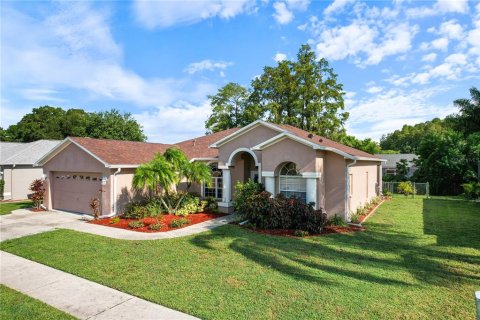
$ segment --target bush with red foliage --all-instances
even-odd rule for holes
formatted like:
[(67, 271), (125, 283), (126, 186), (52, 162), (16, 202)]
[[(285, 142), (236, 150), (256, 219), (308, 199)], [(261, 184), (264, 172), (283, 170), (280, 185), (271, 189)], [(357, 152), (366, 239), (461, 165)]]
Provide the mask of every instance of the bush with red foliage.
[(34, 203), (36, 208), (39, 209), (43, 202), (45, 196), (45, 192), (44, 181), (40, 179), (35, 179), (31, 184), (29, 190), (33, 192), (31, 196), (31, 198)]

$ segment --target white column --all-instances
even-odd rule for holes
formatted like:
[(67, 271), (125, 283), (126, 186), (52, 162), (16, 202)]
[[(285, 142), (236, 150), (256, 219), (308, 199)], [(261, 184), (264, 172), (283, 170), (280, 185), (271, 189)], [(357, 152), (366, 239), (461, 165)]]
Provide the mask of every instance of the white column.
[(227, 206), (229, 206), (231, 199), (231, 180), (230, 169), (222, 169), (223, 175), (223, 198), (222, 202)]
[(273, 195), (271, 196), (275, 196), (275, 177), (265, 177), (265, 190), (270, 193)]
[(263, 170), (262, 175), (265, 179), (265, 190), (271, 193), (273, 198), (274, 195), (275, 197), (275, 179), (274, 172), (272, 171), (264, 171)]
[(306, 201), (307, 203), (314, 202), (315, 204), (314, 208), (316, 209), (318, 208), (317, 185), (317, 178), (306, 178)]

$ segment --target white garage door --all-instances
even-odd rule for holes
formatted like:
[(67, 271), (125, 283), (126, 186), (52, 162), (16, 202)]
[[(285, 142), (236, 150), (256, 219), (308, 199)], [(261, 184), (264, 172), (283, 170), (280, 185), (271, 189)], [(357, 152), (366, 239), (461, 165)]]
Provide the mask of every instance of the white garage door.
[(100, 196), (99, 190), (101, 189), (101, 173), (87, 173), (65, 172), (54, 172), (53, 178), (52, 195), (53, 208), (55, 209), (81, 213), (92, 214), (89, 205), (90, 200), (95, 197), (99, 198)]

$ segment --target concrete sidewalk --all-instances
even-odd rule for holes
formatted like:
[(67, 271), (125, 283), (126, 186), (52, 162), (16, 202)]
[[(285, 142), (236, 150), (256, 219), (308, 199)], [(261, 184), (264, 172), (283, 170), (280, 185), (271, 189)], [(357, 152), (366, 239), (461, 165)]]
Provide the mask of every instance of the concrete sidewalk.
[(164, 239), (188, 236), (210, 230), (217, 227), (227, 224), (234, 219), (233, 215), (226, 216), (196, 224), (179, 229), (165, 232), (151, 233), (145, 233), (98, 225), (86, 223), (83, 219), (81, 215), (58, 211), (37, 212), (33, 212), (27, 209), (18, 209), (9, 214), (0, 216), (0, 241), (17, 238), (25, 236), (53, 230), (58, 228), (69, 229), (92, 234), (118, 239), (129, 240), (151, 240)]
[(0, 268), (0, 283), (39, 300), (80, 319), (104, 320), (110, 319), (199, 319), (194, 317), (147, 301), (119, 291), (47, 266), (8, 253), (0, 251), (1, 270)]

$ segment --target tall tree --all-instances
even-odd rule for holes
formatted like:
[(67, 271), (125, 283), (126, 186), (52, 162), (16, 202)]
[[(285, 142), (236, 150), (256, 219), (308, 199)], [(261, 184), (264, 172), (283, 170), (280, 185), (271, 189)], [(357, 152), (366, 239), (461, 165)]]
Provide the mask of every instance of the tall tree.
[(459, 108), (459, 114), (451, 117), (454, 121), (457, 130), (462, 131), (467, 136), (470, 134), (480, 132), (480, 90), (473, 86), (470, 90), (471, 99), (458, 99), (454, 101), (454, 105)]
[(236, 83), (229, 83), (218, 90), (217, 94), (208, 96), (212, 109), (212, 113), (207, 120), (205, 124), (208, 133), (217, 132), (231, 128), (243, 126), (257, 119), (258, 115), (247, 102), (249, 97), (249, 94), (246, 88)]
[(88, 137), (138, 141), (145, 141), (146, 137), (143, 132), (142, 128), (129, 112), (122, 114), (117, 110), (113, 109), (109, 111), (101, 112), (93, 112), (89, 113), (81, 109), (70, 109), (66, 111), (58, 107), (45, 106), (37, 108), (34, 108), (31, 113), (24, 116), (18, 123), (0, 131), (0, 141), (8, 141), (29, 142), (41, 139), (61, 140), (68, 136)]
[(296, 61), (283, 60), (274, 67), (266, 66), (262, 74), (251, 82), (251, 91), (236, 84), (228, 84), (219, 90), (217, 94), (209, 97), (212, 105), (212, 114), (206, 123), (207, 132), (215, 132), (234, 127), (242, 126), (258, 119), (262, 119), (279, 124), (288, 124), (331, 138), (338, 140), (345, 134), (344, 124), (348, 117), (348, 113), (344, 112), (343, 87), (337, 80), (337, 76), (325, 59), (318, 59), (309, 45), (303, 45), (299, 50)]

